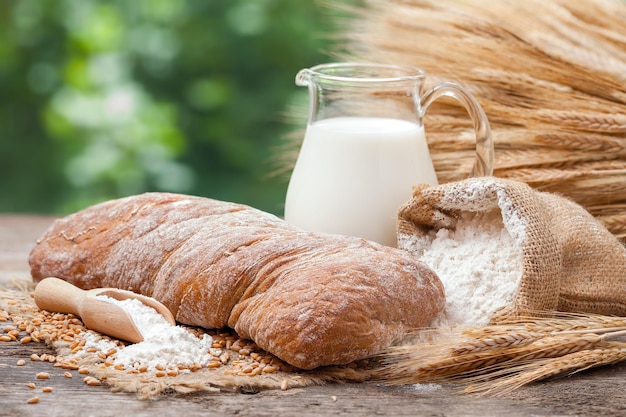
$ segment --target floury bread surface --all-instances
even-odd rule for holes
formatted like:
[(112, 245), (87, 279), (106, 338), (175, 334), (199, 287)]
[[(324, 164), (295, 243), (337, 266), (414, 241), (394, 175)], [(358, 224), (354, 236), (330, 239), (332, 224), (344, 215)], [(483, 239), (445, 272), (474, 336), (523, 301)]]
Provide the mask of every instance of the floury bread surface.
[(232, 327), (242, 337), (251, 339), (262, 348), (294, 366), (305, 369), (334, 364), (344, 364), (378, 352), (401, 338), (407, 331), (427, 325), (445, 304), (443, 286), (433, 271), (406, 252), (356, 238), (300, 231), (272, 215), (247, 206), (191, 196), (161, 193), (148, 193), (99, 204), (56, 221), (38, 241), (30, 256), (31, 273), (35, 282), (51, 275), (66, 280), (82, 288), (115, 287), (133, 291), (156, 298), (169, 308), (180, 323), (211, 328)]

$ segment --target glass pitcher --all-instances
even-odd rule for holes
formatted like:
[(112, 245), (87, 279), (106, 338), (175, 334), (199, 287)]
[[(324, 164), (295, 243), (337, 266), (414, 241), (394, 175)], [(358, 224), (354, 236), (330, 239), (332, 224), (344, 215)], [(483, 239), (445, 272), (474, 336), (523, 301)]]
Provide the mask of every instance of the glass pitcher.
[(471, 176), (491, 176), (493, 168), (493, 145), (488, 121), (484, 112), (473, 96), (459, 85), (443, 81), (422, 94), (425, 73), (418, 68), (377, 64), (333, 63), (301, 70), (296, 77), (296, 85), (308, 86), (310, 94), (309, 118), (304, 139), (288, 187), (285, 205), (285, 221), (306, 230), (362, 237), (389, 246), (396, 246), (396, 221), (398, 208), (411, 198), (413, 185), (425, 184), (437, 185), (437, 179), (424, 134), (423, 117), (430, 104), (441, 96), (454, 97), (464, 106), (473, 121), (476, 137), (476, 157)]

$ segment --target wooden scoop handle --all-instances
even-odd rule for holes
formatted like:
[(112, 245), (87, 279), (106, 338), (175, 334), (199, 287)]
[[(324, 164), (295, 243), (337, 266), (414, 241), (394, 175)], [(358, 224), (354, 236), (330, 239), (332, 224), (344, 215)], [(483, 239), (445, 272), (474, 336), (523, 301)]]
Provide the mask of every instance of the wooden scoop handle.
[(40, 309), (44, 309), (49, 311), (74, 314), (80, 317), (80, 306), (82, 301), (86, 295), (86, 291), (79, 288), (63, 280), (53, 277), (42, 279), (37, 285), (34, 292), (34, 298), (37, 305)]

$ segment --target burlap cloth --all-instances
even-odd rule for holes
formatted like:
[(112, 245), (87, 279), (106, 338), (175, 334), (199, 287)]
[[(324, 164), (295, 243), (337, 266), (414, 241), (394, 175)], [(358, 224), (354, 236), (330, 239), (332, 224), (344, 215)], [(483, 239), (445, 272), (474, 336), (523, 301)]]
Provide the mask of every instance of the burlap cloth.
[(613, 235), (581, 206), (562, 196), (536, 191), (524, 183), (490, 177), (481, 177), (435, 186), (416, 186), (412, 197), (398, 212), (398, 246), (417, 254), (429, 244), (428, 235), (442, 228), (453, 229), (458, 219), (465, 213), (499, 211), (504, 226), (523, 253), (523, 271), (519, 286), (512, 303), (494, 314), (492, 322), (514, 315), (521, 315), (545, 311), (581, 312), (626, 316), (626, 249)]

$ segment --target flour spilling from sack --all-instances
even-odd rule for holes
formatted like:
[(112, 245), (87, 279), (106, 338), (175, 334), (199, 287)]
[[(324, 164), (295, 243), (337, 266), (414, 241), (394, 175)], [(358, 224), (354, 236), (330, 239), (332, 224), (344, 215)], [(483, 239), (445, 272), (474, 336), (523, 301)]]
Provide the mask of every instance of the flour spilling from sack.
[(184, 367), (199, 366), (205, 366), (218, 353), (212, 346), (213, 341), (210, 335), (204, 334), (202, 338), (197, 337), (181, 327), (172, 325), (166, 321), (164, 317), (154, 309), (135, 299), (118, 300), (105, 296), (97, 296), (98, 299), (120, 306), (129, 314), (144, 340), (140, 342), (121, 347), (109, 341), (100, 338), (93, 333), (85, 334), (86, 344), (85, 348), (91, 347), (103, 352), (117, 350), (110, 358), (115, 365), (120, 365), (127, 369), (138, 369), (144, 367), (150, 371), (156, 371), (160, 366), (179, 365)]
[[(412, 242), (413, 247), (418, 246), (424, 248), (418, 257), (437, 273), (444, 286), (446, 294), (446, 309), (431, 324), (436, 327), (447, 326), (486, 326), (496, 311), (512, 303), (520, 284), (523, 270), (523, 251), (504, 226), (500, 210), (494, 210), (488, 213), (470, 213), (459, 219), (454, 229), (441, 229), (427, 236), (428, 242)], [(411, 246), (411, 242), (404, 242), (404, 246)]]

